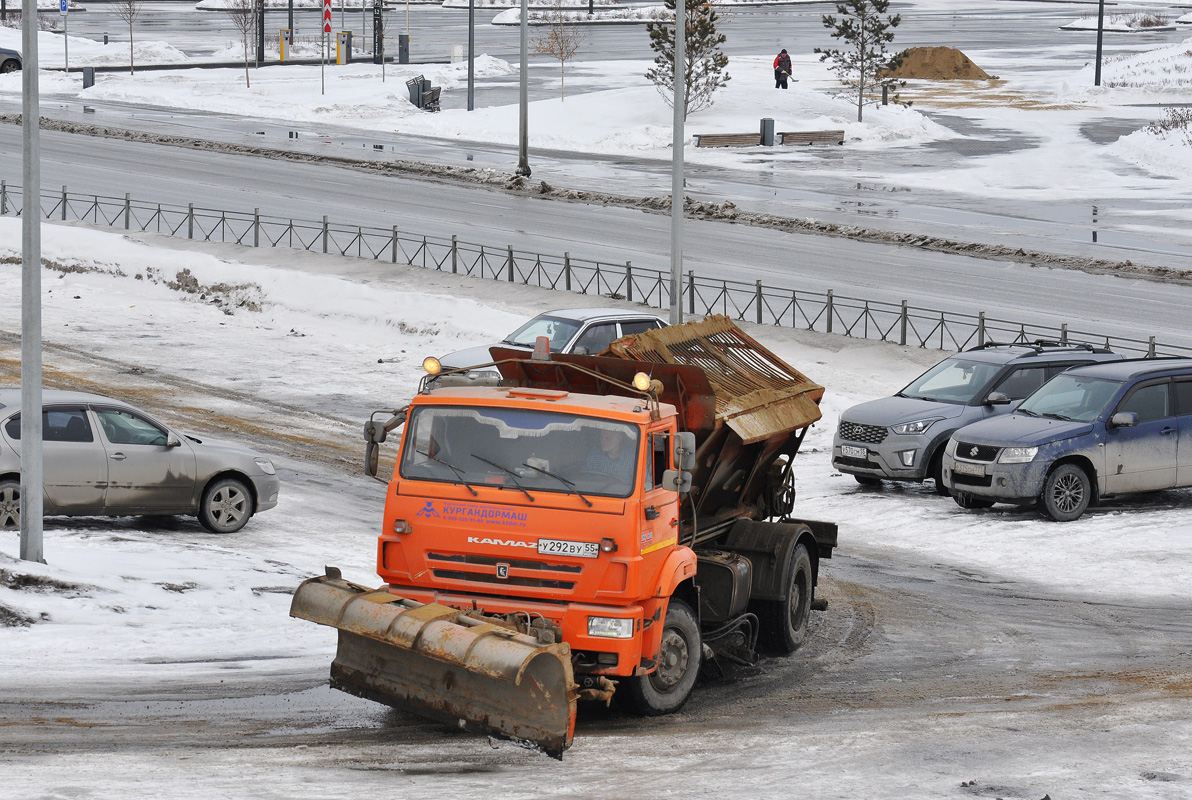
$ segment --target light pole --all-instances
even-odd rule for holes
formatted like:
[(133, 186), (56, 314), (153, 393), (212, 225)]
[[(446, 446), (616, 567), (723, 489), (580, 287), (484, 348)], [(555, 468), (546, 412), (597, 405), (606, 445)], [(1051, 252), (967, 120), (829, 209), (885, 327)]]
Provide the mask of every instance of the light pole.
[(468, 46), (468, 78), (467, 101), (467, 111), (474, 111), (474, 60), (475, 38), (475, 0), (469, 0), (469, 23)]
[(22, 247), (21, 423), (20, 532), (20, 559), (44, 563), (43, 547), (42, 371), (40, 189), (39, 105), (37, 0), (22, 0), (22, 132), (23, 136)]
[(527, 94), (528, 46), (528, 0), (521, 0), (520, 37), (520, 86), (519, 109), (519, 164), (516, 170), (516, 175), (529, 178), (531, 171), (528, 162), (528, 107)]
[(684, 159), (685, 79), (686, 56), (685, 51), (686, 17), (686, 0), (676, 0), (676, 14), (674, 56), (673, 103), (674, 112), (673, 125), (671, 215), (671, 270), (670, 293), (671, 299), (670, 324), (680, 324), (682, 320), (681, 293), (681, 280), (683, 261), (682, 241), (684, 204), (684, 190), (683, 171)]
[(1095, 78), (1095, 86), (1101, 86), (1101, 81), (1102, 50), (1103, 40), (1104, 6), (1104, 0), (1099, 0), (1096, 53)]

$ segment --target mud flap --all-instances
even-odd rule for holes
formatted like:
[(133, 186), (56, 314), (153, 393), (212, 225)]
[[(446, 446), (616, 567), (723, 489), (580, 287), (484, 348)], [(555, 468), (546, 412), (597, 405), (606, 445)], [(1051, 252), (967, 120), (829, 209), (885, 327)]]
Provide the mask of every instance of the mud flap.
[(569, 647), (565, 643), (541, 644), (532, 636), (516, 632), (501, 620), (437, 604), (420, 604), (389, 593), (386, 587), (374, 590), (342, 580), (332, 567), (327, 576), (306, 580), (295, 593), (289, 615), (336, 628), (339, 632), (338, 652), (331, 666), (331, 687), (472, 731), (516, 742), (559, 759), (573, 741), (577, 691), (573, 678)]

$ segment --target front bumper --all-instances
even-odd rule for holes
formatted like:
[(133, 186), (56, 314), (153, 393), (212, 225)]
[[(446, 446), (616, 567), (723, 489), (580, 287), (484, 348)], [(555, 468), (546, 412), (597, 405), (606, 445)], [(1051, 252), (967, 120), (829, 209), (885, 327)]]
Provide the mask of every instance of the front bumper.
[(262, 474), (250, 477), (256, 497), (256, 504), (255, 513), (271, 509), (277, 505), (280, 486), (280, 479), (275, 475)]
[(1050, 463), (1038, 458), (1028, 463), (1016, 464), (1003, 464), (996, 462), (981, 462), (956, 458), (945, 451), (943, 458), (943, 480), (946, 487), (954, 493), (961, 492), (980, 498), (1015, 504), (1032, 504), (1041, 494)]
[[(926, 437), (889, 434), (885, 441), (877, 444), (843, 439), (838, 433), (833, 442), (832, 464), (835, 469), (848, 474), (908, 481), (921, 481), (927, 478), (928, 460), (925, 456), (932, 442)], [(854, 454), (846, 455), (842, 448), (862, 449), (865, 453), (864, 457)], [(906, 461), (908, 452), (912, 454), (909, 458), (911, 463), (907, 465)]]

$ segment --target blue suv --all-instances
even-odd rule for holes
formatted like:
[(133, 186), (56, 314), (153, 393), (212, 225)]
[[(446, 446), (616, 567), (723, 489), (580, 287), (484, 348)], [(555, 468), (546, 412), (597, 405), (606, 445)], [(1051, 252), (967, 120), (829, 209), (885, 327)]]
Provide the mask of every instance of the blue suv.
[(1192, 357), (1125, 360), (1075, 368), (1056, 376), (1022, 402), (1013, 413), (971, 424), (954, 432), (945, 450), (941, 478), (963, 508), (987, 508), (998, 502), (1024, 505), (1037, 503), (1041, 511), (1056, 521), (1076, 520), (1098, 499), (1122, 494), (1192, 486)]

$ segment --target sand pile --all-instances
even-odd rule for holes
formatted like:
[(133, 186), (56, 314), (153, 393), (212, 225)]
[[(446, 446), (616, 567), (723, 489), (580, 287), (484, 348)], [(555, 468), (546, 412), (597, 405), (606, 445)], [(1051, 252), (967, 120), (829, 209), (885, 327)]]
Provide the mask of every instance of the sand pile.
[(951, 80), (988, 80), (993, 77), (974, 64), (969, 58), (958, 49), (940, 46), (941, 47), (920, 47), (907, 49), (900, 54), (901, 61), (897, 69), (881, 76), (906, 79)]

